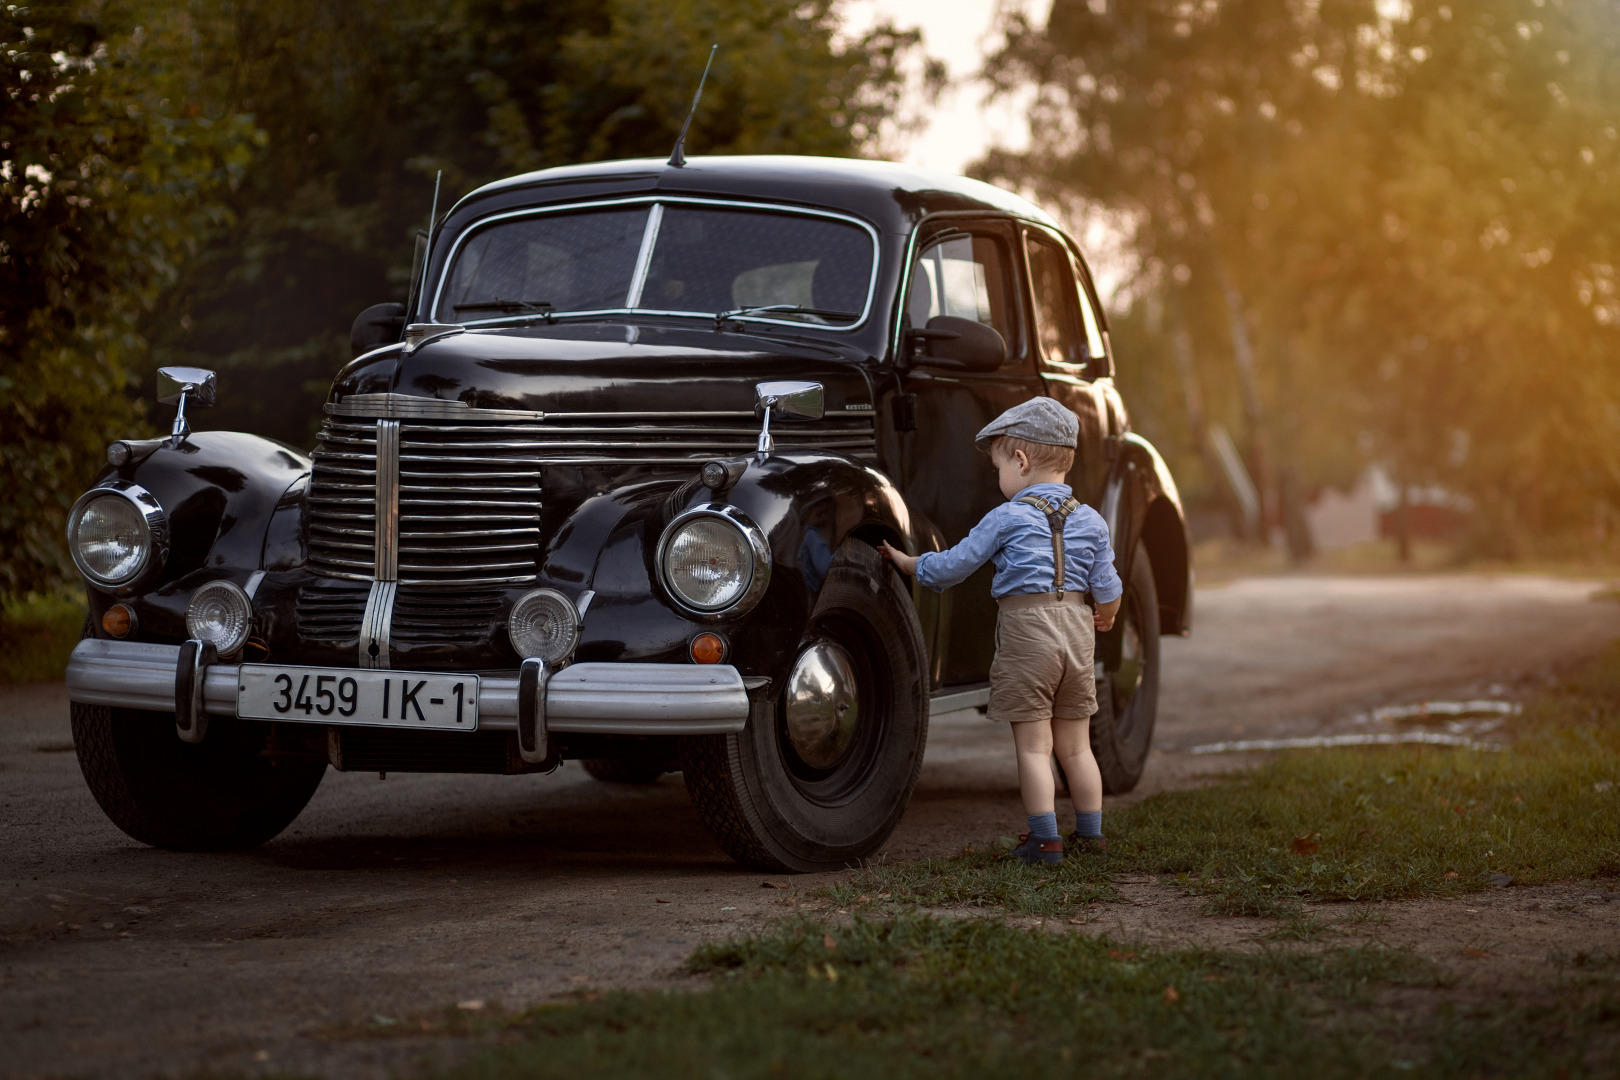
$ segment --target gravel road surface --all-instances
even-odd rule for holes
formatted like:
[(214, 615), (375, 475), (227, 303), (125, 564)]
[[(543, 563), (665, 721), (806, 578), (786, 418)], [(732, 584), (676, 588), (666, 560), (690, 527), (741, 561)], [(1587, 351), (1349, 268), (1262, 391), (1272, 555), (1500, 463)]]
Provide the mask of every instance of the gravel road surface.
[[(445, 1040), (347, 1037), (356, 1024), (407, 1027), (460, 1002), (515, 1008), (584, 986), (686, 986), (678, 965), (696, 944), (754, 928), (785, 910), (780, 901), (818, 886), (818, 876), (767, 879), (732, 865), (706, 836), (677, 776), (643, 788), (599, 784), (572, 763), (548, 777), (457, 777), (330, 773), (307, 811), (281, 838), (250, 854), (186, 856), (134, 844), (103, 817), (82, 781), (72, 750), (63, 686), (0, 687), (0, 1075), (142, 1077), (197, 1072), (305, 1071), (336, 1076), (388, 1076), (457, 1049)], [(1600, 583), (1533, 576), (1252, 578), (1200, 591), (1194, 637), (1167, 640), (1158, 740), (1145, 781), (1131, 799), (1246, 763), (1246, 755), (1193, 755), (1188, 750), (1214, 741), (1369, 730), (1356, 716), (1374, 707), (1440, 697), (1527, 697), (1550, 676), (1620, 636), (1620, 604), (1594, 598)], [(1021, 827), (1008, 734), (969, 711), (935, 719), (918, 792), (888, 851), (891, 860), (951, 852)]]

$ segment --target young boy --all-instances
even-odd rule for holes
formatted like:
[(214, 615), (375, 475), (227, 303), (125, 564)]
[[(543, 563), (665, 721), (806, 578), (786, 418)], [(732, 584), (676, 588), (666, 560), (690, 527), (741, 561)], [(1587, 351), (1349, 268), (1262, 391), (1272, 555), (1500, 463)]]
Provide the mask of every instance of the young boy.
[[(995, 658), (990, 671), (989, 719), (1010, 722), (1014, 736), (1020, 785), (1030, 828), (1012, 854), (1027, 863), (1057, 863), (1065, 856), (1055, 815), (1055, 785), (1050, 763), (1054, 750), (1067, 776), (1076, 816), (1075, 844), (1098, 854), (1106, 849), (1101, 830), (1102, 783), (1089, 740), (1089, 717), (1097, 710), (1093, 665), (1095, 633), (1112, 627), (1123, 593), (1105, 523), (1095, 511), (1075, 500), (1065, 478), (1073, 461), (1079, 426), (1074, 414), (1051, 398), (1038, 397), (1011, 408), (978, 433), (975, 445), (989, 453), (1007, 502), (990, 511), (955, 548), (912, 557), (884, 543), (879, 550), (903, 572), (938, 592), (963, 581), (989, 559), (996, 567), (991, 590), (998, 603)], [(1097, 607), (1087, 607), (1087, 592)]]

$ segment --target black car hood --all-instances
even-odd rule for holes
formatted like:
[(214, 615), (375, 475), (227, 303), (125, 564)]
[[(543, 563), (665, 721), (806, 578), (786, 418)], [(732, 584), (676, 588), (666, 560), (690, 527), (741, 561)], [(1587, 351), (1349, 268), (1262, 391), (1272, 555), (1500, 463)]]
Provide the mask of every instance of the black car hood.
[(335, 380), (331, 399), (335, 404), (358, 394), (388, 393), (431, 399), (462, 401), (476, 408), (525, 410), (548, 413), (680, 412), (753, 409), (755, 381), (771, 379), (809, 379), (824, 384), (828, 415), (872, 409), (872, 388), (858, 352), (829, 345), (737, 333), (616, 323), (596, 323), (476, 330), (454, 333), (428, 341), (408, 354), (402, 345), (374, 352), (351, 363)]

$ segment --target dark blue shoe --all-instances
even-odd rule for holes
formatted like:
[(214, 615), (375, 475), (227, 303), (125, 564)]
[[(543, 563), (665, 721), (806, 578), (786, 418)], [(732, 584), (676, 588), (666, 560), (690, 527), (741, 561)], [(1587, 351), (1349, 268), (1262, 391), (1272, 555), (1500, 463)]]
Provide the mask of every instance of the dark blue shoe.
[(1029, 865), (1060, 863), (1064, 857), (1064, 848), (1061, 838), (1039, 839), (1027, 833), (1020, 836), (1020, 843), (1010, 851), (1010, 855)]

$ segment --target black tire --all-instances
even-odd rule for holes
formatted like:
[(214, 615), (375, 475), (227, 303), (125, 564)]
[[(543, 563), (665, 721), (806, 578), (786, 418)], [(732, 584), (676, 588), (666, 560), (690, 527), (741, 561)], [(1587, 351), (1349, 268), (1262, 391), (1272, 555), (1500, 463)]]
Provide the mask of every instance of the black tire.
[(1105, 794), (1119, 794), (1131, 791), (1140, 780), (1151, 744), (1156, 717), (1160, 670), (1160, 627), (1157, 594), (1150, 560), (1144, 545), (1137, 543), (1115, 628), (1110, 634), (1119, 644), (1099, 642), (1099, 657), (1104, 666), (1097, 685), (1098, 711), (1091, 720), (1090, 741), (1101, 772)]
[(635, 785), (648, 785), (656, 782), (667, 772), (673, 771), (677, 766), (672, 762), (640, 758), (583, 758), (581, 763), (588, 774), (599, 781)]
[(91, 792), (112, 822), (135, 840), (155, 847), (185, 851), (243, 850), (261, 845), (285, 829), (309, 802), (325, 774), (326, 762), (274, 760), (261, 755), (269, 724), (228, 718), (212, 718), (203, 742), (187, 745), (178, 738), (174, 714), (77, 704), (72, 705), (72, 729), (78, 761)]
[(745, 865), (771, 871), (821, 871), (858, 864), (885, 844), (905, 810), (920, 771), (927, 735), (929, 701), (925, 643), (909, 591), (900, 576), (866, 543), (851, 541), (843, 546), (830, 569), (800, 646), (800, 652), (830, 643), (847, 653), (856, 689), (857, 720), (840, 759), (817, 770), (801, 760), (787, 733), (782, 678), (772, 683), (773, 700), (757, 707), (743, 733), (683, 739), (680, 756), (686, 784), (708, 829), (727, 853)]

